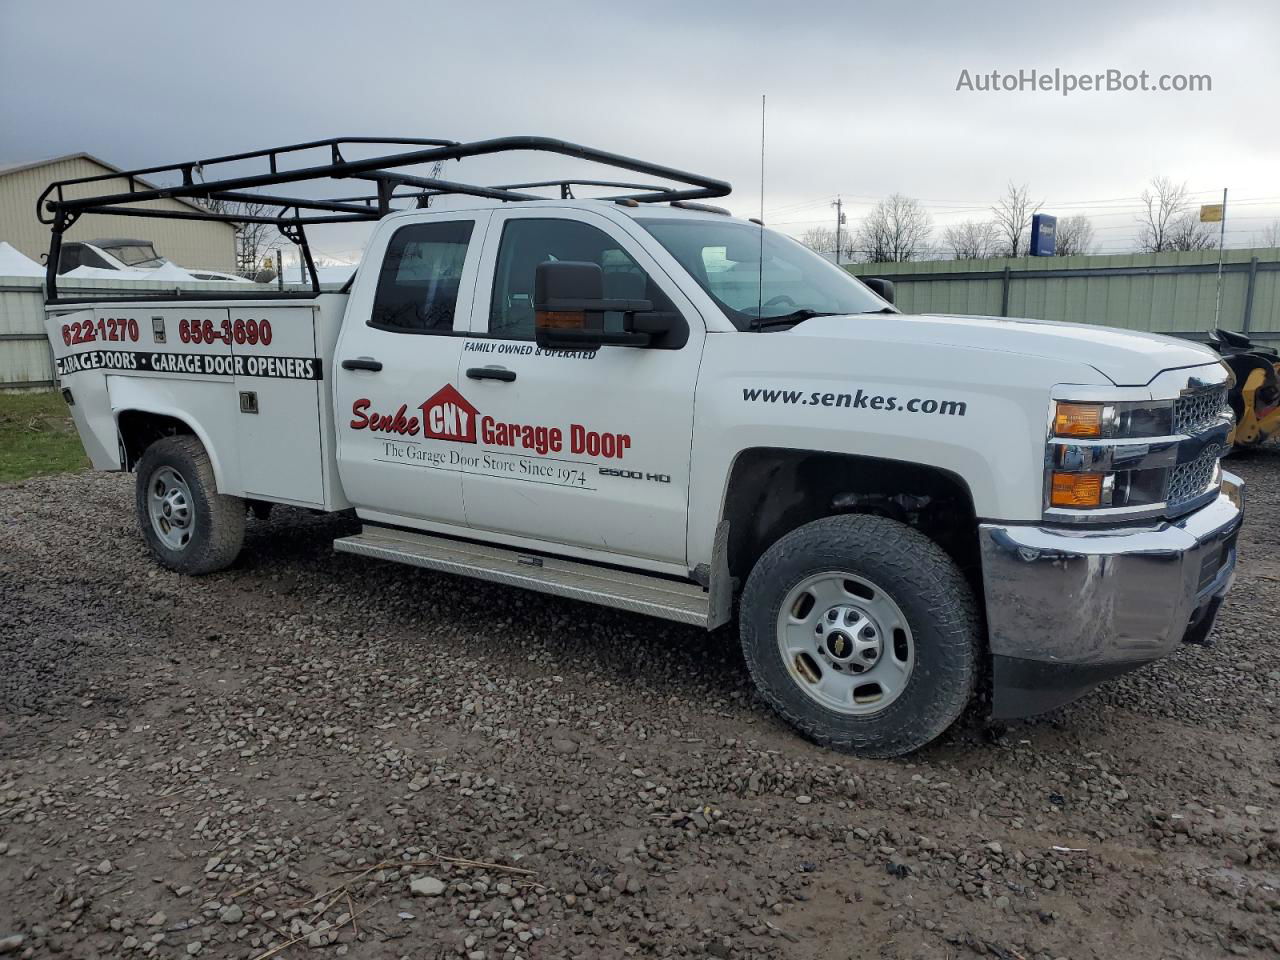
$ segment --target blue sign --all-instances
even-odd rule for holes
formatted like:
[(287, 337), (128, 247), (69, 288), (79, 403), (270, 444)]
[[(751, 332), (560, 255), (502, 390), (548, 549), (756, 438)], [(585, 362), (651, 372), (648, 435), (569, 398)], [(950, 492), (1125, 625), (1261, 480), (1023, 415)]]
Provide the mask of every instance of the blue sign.
[(1036, 213), (1032, 218), (1030, 244), (1030, 256), (1054, 256), (1056, 247), (1056, 217), (1051, 215)]

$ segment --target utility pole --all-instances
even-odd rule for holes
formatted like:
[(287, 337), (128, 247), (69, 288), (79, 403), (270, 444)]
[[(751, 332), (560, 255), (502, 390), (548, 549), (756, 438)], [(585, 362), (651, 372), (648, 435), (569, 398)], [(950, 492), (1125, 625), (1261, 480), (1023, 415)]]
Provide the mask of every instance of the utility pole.
[(1218, 326), (1221, 302), (1222, 280), (1225, 240), (1225, 231), (1227, 196), (1227, 188), (1224, 187), (1221, 214), (1219, 252), (1217, 271), (1214, 324), (1215, 330)]
[(838, 267), (841, 247), (841, 229), (846, 219), (842, 209), (842, 200), (838, 195), (837, 198), (832, 204), (836, 211), (835, 249), (834, 258), (834, 262)]

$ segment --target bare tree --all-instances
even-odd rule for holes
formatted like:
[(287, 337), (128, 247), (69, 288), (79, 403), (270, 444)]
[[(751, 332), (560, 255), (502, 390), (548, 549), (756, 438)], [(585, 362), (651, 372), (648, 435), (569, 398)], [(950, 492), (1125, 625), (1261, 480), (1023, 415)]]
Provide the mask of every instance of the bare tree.
[(835, 240), (835, 232), (832, 228), (816, 227), (805, 231), (800, 238), (801, 243), (812, 250), (822, 254), (834, 254)]
[(1138, 217), (1139, 230), (1138, 241), (1141, 251), (1155, 253), (1176, 250), (1196, 250), (1214, 246), (1212, 231), (1199, 220), (1197, 211), (1191, 209), (1191, 198), (1185, 182), (1175, 183), (1165, 176), (1156, 176), (1140, 196), (1143, 208)]
[[(251, 279), (258, 275), (265, 259), (283, 244), (284, 240), (274, 224), (239, 220), (232, 222), (235, 235), (236, 273)], [(272, 216), (278, 211), (278, 207), (256, 202), (229, 201), (216, 198), (208, 198), (197, 201), (213, 212), (230, 216), (260, 217)]]
[[(237, 225), (237, 257), (239, 269), (248, 273), (256, 271), (267, 256), (283, 245), (283, 239), (274, 225), (254, 222), (241, 222)], [(254, 216), (262, 216), (267, 214), (269, 209), (266, 204), (254, 203), (241, 204), (243, 214)]]
[(1259, 246), (1271, 248), (1280, 247), (1280, 220), (1276, 220), (1263, 228), (1261, 235), (1261, 241)]
[(1198, 211), (1191, 211), (1180, 216), (1170, 223), (1168, 229), (1168, 249), (1175, 251), (1190, 251), (1214, 248), (1218, 242), (1218, 233), (1199, 220)]
[(1071, 256), (1093, 253), (1095, 248), (1094, 231), (1091, 221), (1084, 215), (1076, 215), (1057, 220), (1055, 243), (1055, 256)]
[(1028, 235), (1032, 215), (1040, 209), (1042, 201), (1034, 202), (1030, 200), (1029, 189), (1026, 184), (1019, 187), (1009, 181), (1005, 194), (992, 209), (993, 218), (1000, 242), (997, 255), (1016, 257), (1026, 255), (1027, 249), (1023, 239)]
[(895, 193), (879, 202), (862, 222), (855, 235), (854, 245), (858, 253), (868, 262), (898, 262), (922, 259), (931, 252), (929, 241), (933, 230), (931, 217), (917, 200)]
[[(816, 227), (805, 231), (799, 239), (802, 244), (827, 257), (835, 257), (836, 233), (834, 229), (823, 227)], [(842, 230), (840, 234), (840, 263), (853, 259), (856, 247), (853, 231)]]
[(993, 256), (999, 241), (995, 224), (989, 221), (966, 221), (945, 228), (943, 235), (945, 246), (951, 253), (954, 259), (986, 259)]

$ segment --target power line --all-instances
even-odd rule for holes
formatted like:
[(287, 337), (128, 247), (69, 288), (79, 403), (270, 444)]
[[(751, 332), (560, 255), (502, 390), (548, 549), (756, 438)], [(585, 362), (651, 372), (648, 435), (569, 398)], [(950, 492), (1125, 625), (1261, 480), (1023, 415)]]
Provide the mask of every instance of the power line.
[(766, 208), (766, 213), (771, 214), (790, 212), (812, 206), (826, 205), (833, 199), (833, 195), (827, 195), (817, 199), (771, 208)]

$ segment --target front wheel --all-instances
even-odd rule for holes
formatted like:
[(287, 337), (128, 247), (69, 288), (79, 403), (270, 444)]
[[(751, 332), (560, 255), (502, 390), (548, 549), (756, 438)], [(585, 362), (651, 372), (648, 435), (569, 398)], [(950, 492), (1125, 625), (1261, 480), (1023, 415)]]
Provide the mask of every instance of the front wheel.
[(869, 757), (892, 757), (915, 750), (939, 736), (960, 716), (974, 694), (978, 670), (979, 628), (973, 594), (957, 566), (932, 540), (904, 524), (876, 516), (846, 515), (813, 521), (784, 536), (759, 559), (748, 580), (741, 602), (741, 634), (745, 660), (758, 689), (775, 710), (801, 733), (820, 744)]
[(210, 573), (227, 567), (235, 560), (243, 543), (245, 524), (245, 506), (242, 499), (218, 494), (208, 454), (198, 439), (191, 435), (164, 437), (147, 448), (138, 464), (136, 476), (136, 504), (139, 526), (144, 539), (159, 562), (172, 570), (191, 575)]

